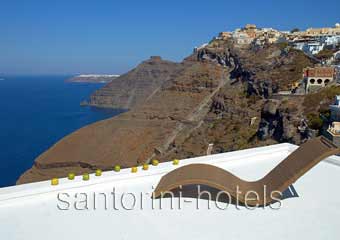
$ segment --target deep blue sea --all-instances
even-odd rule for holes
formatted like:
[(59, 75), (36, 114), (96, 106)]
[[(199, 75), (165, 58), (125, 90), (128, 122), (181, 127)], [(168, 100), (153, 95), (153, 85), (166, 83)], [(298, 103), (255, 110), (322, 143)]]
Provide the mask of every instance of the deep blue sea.
[(103, 86), (103, 84), (81, 83), (66, 83), (64, 80), (69, 76), (64, 76), (12, 77), (1, 77), (0, 78), (0, 175), (0, 187), (14, 185), (19, 176), (26, 170), (30, 168), (34, 162), (35, 158), (64, 136), (84, 126), (94, 122), (114, 116), (122, 112), (122, 110), (118, 110), (101, 109), (90, 107), (83, 107), (79, 105), (81, 101), (88, 98), (93, 91)]

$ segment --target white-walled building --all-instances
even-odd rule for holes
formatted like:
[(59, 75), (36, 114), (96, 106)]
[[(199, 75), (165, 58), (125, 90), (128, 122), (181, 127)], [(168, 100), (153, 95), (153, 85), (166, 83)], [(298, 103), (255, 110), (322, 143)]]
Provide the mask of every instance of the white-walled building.
[(306, 90), (307, 92), (311, 92), (317, 90), (330, 84), (334, 82), (335, 76), (335, 68), (333, 67), (319, 67), (309, 68), (309, 67), (304, 69), (304, 71), (303, 76), (306, 83)]
[(304, 52), (308, 54), (314, 54), (312, 55), (319, 53), (325, 47), (325, 43), (323, 43), (319, 41), (297, 41), (293, 43), (294, 47), (295, 48)]
[(250, 44), (253, 40), (253, 38), (250, 38), (248, 34), (242, 31), (235, 31), (232, 35), (233, 39), (235, 39), (236, 43), (236, 44), (241, 45), (246, 45)]
[(335, 35), (331, 36), (326, 36), (323, 41), (324, 41), (326, 45), (336, 45), (340, 43), (340, 35)]
[(339, 147), (340, 147), (340, 122), (332, 122), (332, 123), (327, 130), (327, 136), (333, 143)]

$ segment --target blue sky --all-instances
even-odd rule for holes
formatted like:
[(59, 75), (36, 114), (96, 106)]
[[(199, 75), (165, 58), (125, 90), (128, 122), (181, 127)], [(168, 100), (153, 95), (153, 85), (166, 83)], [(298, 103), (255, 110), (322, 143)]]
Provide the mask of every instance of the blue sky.
[(272, 27), (282, 30), (290, 30), (295, 27), (302, 29), (309, 27), (333, 26), (336, 22), (340, 22), (340, 0), (330, 0), (323, 2), (314, 0), (306, 1), (296, 0), (274, 1), (256, 1), (252, 0), (234, 1), (187, 1), (183, 0), (161, 1), (99, 1), (71, 1), (27, 0), (23, 1), (15, 0), (0, 0), (0, 74), (65, 74), (88, 73), (123, 73), (151, 55), (160, 55), (164, 58), (179, 61), (191, 53), (193, 47), (208, 41), (220, 31), (231, 30), (243, 26), (247, 23), (254, 23), (261, 27)]

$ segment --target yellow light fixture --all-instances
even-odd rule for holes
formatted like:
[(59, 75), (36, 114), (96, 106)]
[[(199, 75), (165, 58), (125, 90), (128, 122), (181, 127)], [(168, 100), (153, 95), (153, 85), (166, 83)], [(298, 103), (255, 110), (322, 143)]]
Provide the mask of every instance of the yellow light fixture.
[(179, 164), (179, 160), (178, 159), (174, 159), (173, 161), (173, 165), (178, 165)]
[(102, 175), (102, 171), (99, 169), (98, 168), (95, 172), (95, 176), (101, 176)]
[(90, 179), (90, 175), (88, 173), (84, 173), (83, 175), (83, 179), (84, 181), (88, 181)]
[(54, 186), (59, 184), (59, 179), (57, 178), (52, 178), (51, 181), (51, 185), (53, 185)]
[(70, 180), (74, 180), (75, 178), (75, 174), (73, 173), (69, 173), (68, 176), (69, 181)]
[(153, 166), (157, 166), (159, 163), (159, 161), (155, 159), (153, 159), (151, 163), (152, 163)]
[(149, 165), (146, 163), (144, 163), (142, 167), (143, 170), (148, 170), (149, 169)]

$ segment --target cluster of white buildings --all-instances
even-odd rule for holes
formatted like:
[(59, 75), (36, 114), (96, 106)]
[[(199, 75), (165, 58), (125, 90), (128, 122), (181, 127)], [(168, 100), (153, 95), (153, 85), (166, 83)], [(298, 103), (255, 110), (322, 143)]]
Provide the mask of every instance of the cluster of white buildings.
[(258, 45), (271, 44), (279, 42), (286, 42), (294, 47), (303, 51), (308, 54), (316, 54), (322, 50), (323, 50), (325, 46), (329, 46), (331, 45), (335, 46), (340, 43), (340, 24), (336, 23), (334, 28), (310, 28), (305, 31), (298, 31), (294, 32), (284, 31), (279, 31), (275, 29), (271, 28), (257, 28), (257, 26), (253, 24), (248, 24), (243, 28), (239, 28), (232, 32), (221, 32), (216, 39), (233, 39), (237, 45), (242, 46), (252, 44)]
[(331, 46), (331, 45), (335, 46), (340, 43), (340, 25), (338, 22), (334, 27), (320, 28), (310, 28), (305, 31), (299, 31), (291, 33), (287, 36), (288, 41), (296, 48), (301, 50), (309, 54), (316, 54), (322, 50), (323, 50), (325, 46)]
[(291, 40), (290, 41), (295, 48), (303, 51), (308, 54), (317, 54), (327, 46), (335, 46), (340, 43), (340, 34), (338, 35), (322, 35), (310, 36), (298, 37)]
[(266, 43), (270, 44), (275, 43), (283, 39), (284, 39), (284, 32), (281, 32), (272, 28), (259, 28), (254, 24), (248, 24), (243, 28), (239, 28), (232, 32), (221, 32), (217, 38), (217, 39), (221, 39), (225, 40), (229, 38), (232, 38), (235, 42), (236, 44), (241, 46), (244, 45), (248, 45), (252, 43), (259, 44), (257, 45), (262, 45)]

